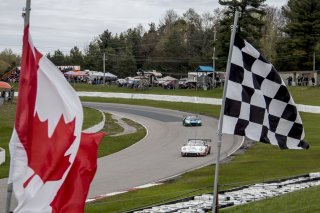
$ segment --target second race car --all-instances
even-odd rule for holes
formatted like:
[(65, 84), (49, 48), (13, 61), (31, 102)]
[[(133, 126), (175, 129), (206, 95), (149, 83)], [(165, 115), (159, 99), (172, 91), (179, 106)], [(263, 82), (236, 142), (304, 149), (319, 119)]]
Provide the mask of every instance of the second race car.
[(181, 151), (181, 156), (205, 156), (210, 154), (211, 150), (211, 145), (207, 144), (212, 141), (210, 140), (212, 139), (189, 139), (187, 143), (182, 146)]

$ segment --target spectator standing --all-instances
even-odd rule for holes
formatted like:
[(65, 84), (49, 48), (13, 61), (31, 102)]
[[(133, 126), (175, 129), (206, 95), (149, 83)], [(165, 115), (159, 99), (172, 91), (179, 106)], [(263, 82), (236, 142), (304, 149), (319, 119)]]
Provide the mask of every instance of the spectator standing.
[(304, 85), (307, 86), (309, 85), (309, 80), (308, 76), (305, 76), (304, 81)]
[(292, 86), (292, 76), (290, 76), (287, 78), (288, 84), (288, 86)]

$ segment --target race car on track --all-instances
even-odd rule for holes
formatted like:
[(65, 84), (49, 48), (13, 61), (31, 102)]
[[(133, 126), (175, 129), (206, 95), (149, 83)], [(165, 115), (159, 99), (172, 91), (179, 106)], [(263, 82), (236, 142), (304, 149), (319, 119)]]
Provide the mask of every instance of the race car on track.
[(184, 117), (182, 122), (184, 126), (200, 126), (202, 125), (202, 121), (201, 120), (198, 116), (194, 115), (188, 115), (190, 116), (186, 116)]
[(182, 146), (181, 151), (181, 155), (182, 157), (187, 156), (204, 156), (209, 155), (211, 151), (211, 147), (208, 143), (212, 142), (211, 141), (211, 139), (189, 139), (187, 143)]

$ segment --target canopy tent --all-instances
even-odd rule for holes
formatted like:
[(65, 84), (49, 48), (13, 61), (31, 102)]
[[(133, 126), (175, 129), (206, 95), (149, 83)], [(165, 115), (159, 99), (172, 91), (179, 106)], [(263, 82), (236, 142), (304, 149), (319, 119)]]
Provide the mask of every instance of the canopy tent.
[(3, 89), (10, 89), (13, 87), (11, 85), (6, 82), (2, 81), (0, 81), (0, 88)]
[(171, 83), (175, 84), (177, 81), (177, 79), (173, 77), (169, 76), (166, 76), (162, 78), (158, 78), (157, 80), (159, 85), (164, 85), (173, 84)]
[(104, 77), (112, 79), (117, 79), (117, 76), (109, 72), (103, 73), (104, 72), (92, 71), (86, 71), (91, 79), (97, 77), (102, 77), (106, 76)]
[(78, 72), (72, 71), (67, 71), (69, 72), (65, 72), (64, 75), (73, 76), (87, 76), (88, 74), (86, 72), (82, 71), (76, 71)]
[(167, 77), (159, 78), (158, 79), (159, 83), (161, 80), (162, 82), (169, 81), (173, 81), (177, 80), (177, 79), (170, 76), (165, 76)]
[(109, 72), (106, 72), (106, 77), (113, 78), (117, 78), (117, 76)]
[(200, 66), (193, 72), (203, 72), (210, 73), (215, 72), (215, 69), (211, 66)]

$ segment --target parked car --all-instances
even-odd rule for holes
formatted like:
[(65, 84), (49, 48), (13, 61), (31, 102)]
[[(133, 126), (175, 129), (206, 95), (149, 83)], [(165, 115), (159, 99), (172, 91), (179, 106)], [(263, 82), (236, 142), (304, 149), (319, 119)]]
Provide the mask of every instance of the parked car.
[(181, 155), (182, 157), (189, 156), (205, 156), (210, 154), (211, 150), (211, 145), (207, 144), (211, 142), (211, 139), (188, 139), (188, 142), (182, 146), (181, 151)]
[(182, 122), (184, 126), (201, 126), (202, 124), (201, 118), (199, 116), (195, 115), (189, 115), (184, 117)]
[(191, 89), (196, 88), (197, 83), (195, 82), (191, 82), (185, 81), (187, 82), (182, 82), (179, 84), (179, 88), (182, 89)]

